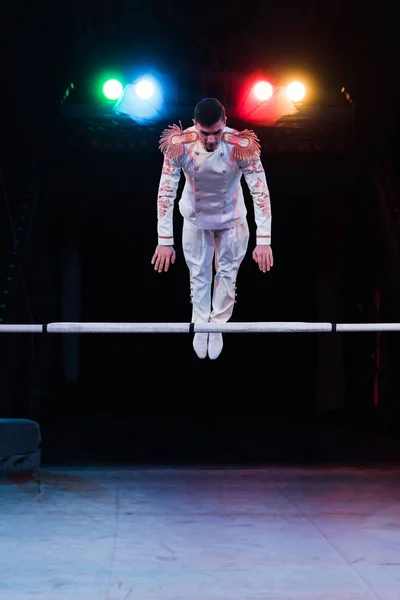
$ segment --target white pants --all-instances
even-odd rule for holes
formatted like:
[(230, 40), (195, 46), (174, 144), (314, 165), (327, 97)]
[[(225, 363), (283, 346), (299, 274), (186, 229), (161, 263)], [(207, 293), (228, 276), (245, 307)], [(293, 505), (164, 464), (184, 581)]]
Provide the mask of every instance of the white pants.
[[(249, 230), (247, 222), (237, 227), (219, 230), (199, 230), (189, 219), (184, 219), (182, 244), (185, 258), (190, 274), (190, 289), (192, 305), (192, 322), (227, 322), (232, 315), (236, 294), (236, 279), (240, 265), (246, 253), (249, 239)], [(215, 256), (215, 274), (213, 283), (213, 260)]]

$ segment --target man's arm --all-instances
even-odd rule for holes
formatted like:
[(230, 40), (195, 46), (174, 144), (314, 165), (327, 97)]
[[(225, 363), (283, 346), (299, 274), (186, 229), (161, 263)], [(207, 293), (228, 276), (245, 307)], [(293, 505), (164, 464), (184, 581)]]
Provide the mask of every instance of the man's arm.
[(241, 165), (241, 168), (253, 200), (254, 210), (254, 215), (257, 229), (256, 232), (256, 241), (257, 245), (271, 245), (271, 222), (272, 218), (271, 211), (270, 196), (264, 169), (259, 157), (258, 159)]
[(178, 160), (173, 160), (164, 155), (164, 158), (158, 191), (157, 206), (157, 215), (158, 221), (157, 225), (158, 241), (158, 245), (174, 245), (173, 226), (173, 218), (174, 204), (181, 175), (181, 167)]
[(154, 266), (154, 270), (159, 272), (168, 271), (170, 264), (174, 264), (176, 255), (175, 251), (173, 247), (174, 242), (173, 227), (173, 218), (174, 204), (181, 175), (181, 168), (178, 160), (169, 159), (165, 154), (162, 168), (162, 172), (159, 183), (157, 203), (157, 222), (158, 244), (151, 261)]
[(256, 225), (256, 247), (253, 253), (253, 258), (257, 263), (261, 271), (265, 272), (270, 270), (273, 265), (273, 258), (271, 246), (271, 225), (272, 217), (269, 191), (263, 166), (259, 157), (253, 161), (241, 163), (241, 168), (253, 200), (254, 210), (254, 214)]

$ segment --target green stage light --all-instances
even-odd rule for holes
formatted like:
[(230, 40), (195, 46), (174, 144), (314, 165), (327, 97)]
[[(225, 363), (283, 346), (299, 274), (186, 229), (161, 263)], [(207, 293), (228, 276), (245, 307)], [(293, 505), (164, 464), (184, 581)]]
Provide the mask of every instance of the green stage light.
[(121, 82), (116, 79), (109, 79), (104, 83), (103, 88), (103, 93), (105, 97), (109, 100), (117, 100), (121, 95), (123, 91), (123, 86)]

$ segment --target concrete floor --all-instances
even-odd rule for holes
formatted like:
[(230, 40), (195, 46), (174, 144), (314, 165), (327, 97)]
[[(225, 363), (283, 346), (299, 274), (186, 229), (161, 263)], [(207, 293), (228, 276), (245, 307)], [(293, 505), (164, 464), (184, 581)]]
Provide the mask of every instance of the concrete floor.
[(298, 600), (400, 600), (400, 466), (274, 466), (250, 468), (221, 467), (161, 468), (118, 466), (72, 467), (54, 465), (40, 468), (30, 480), (21, 475), (2, 477), (0, 488), (0, 600), (69, 600), (76, 598), (83, 600)]

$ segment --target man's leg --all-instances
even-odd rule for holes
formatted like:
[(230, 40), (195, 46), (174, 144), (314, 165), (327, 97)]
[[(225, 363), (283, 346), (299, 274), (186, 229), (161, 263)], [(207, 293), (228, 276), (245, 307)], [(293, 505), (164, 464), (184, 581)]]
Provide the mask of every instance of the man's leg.
[[(184, 218), (182, 243), (185, 259), (189, 270), (190, 284), (190, 291), (192, 306), (192, 322), (208, 322), (210, 318), (211, 304), (212, 264), (214, 253), (214, 239), (213, 232), (206, 230), (198, 230), (195, 225), (188, 220)], [(197, 333), (194, 337), (193, 344), (196, 352), (200, 358), (205, 358), (207, 354), (208, 333)]]
[[(215, 266), (216, 272), (214, 280), (213, 296), (212, 301), (212, 311), (210, 317), (210, 322), (225, 323), (231, 318), (233, 312), (236, 294), (236, 281), (239, 269), (247, 250), (249, 238), (249, 230), (247, 222), (237, 227), (225, 230), (220, 230), (215, 233)], [(209, 344), (208, 351), (210, 358), (216, 358), (222, 350), (222, 334), (212, 333), (209, 337)]]

